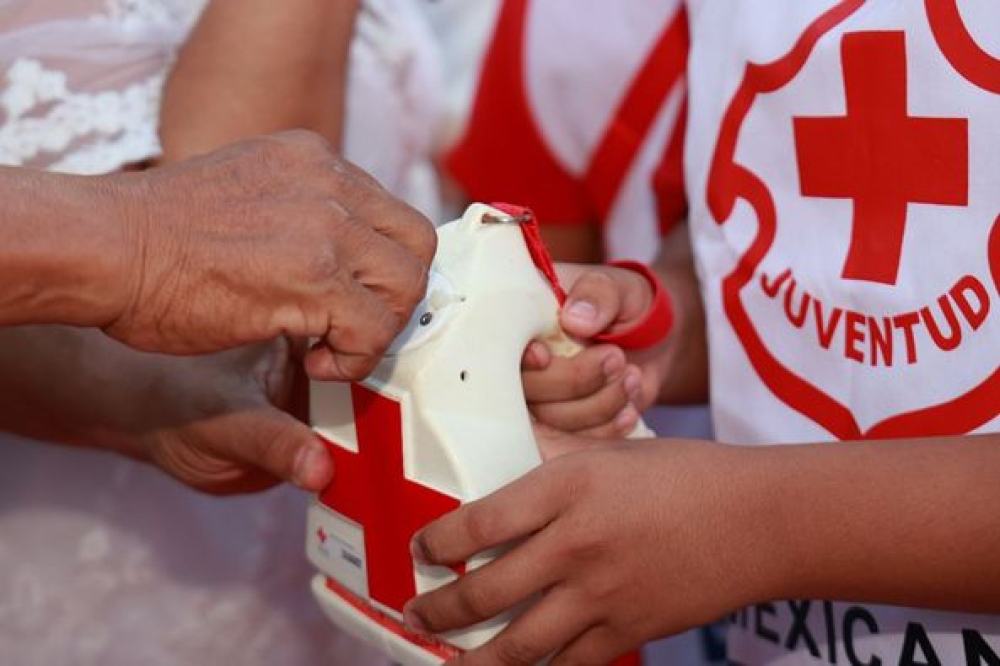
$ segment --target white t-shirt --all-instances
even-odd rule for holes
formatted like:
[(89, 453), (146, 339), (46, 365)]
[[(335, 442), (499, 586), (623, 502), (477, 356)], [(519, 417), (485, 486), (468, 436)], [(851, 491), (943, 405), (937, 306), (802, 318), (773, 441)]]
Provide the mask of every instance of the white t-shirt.
[[(691, 32), (689, 132), (685, 150), (692, 233), (709, 321), (714, 421), (720, 440), (756, 444), (969, 433), (996, 431), (1000, 409), (1000, 293), (1000, 226), (1000, 95), (1000, 5), (990, 0), (941, 1), (858, 0), (689, 0)], [(729, 647), (733, 661), (750, 664), (1000, 664), (1000, 617), (814, 601), (763, 604), (734, 615)]]

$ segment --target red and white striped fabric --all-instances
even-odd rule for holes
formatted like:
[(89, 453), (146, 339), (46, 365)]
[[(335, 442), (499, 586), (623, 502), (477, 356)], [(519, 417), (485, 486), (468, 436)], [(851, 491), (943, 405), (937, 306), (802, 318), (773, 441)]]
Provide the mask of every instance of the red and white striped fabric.
[(602, 0), (507, 0), (501, 9), (465, 134), (445, 160), (449, 170), (472, 199), (516, 201), (532, 207), (543, 225), (602, 224), (607, 258), (629, 258), (648, 262), (655, 256), (661, 233), (685, 213), (681, 160), (685, 100), (684, 71), (688, 41), (686, 20), (680, 0), (651, 3), (644, 0), (628, 0), (613, 3)]

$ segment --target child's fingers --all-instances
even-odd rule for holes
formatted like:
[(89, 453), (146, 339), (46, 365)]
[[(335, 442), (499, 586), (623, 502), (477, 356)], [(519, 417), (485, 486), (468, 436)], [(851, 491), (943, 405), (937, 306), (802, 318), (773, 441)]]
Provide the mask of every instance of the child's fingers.
[(563, 466), (554, 470), (549, 466), (540, 466), (489, 496), (464, 505), (434, 521), (416, 534), (411, 545), (416, 562), (449, 566), (462, 563), (478, 553), (536, 532), (550, 522), (564, 509), (570, 494), (572, 477), (556, 472), (567, 469)]
[(553, 355), (547, 345), (537, 340), (528, 344), (522, 357), (522, 362), (521, 369), (525, 371), (534, 370), (543, 370), (547, 368), (552, 359)]
[(626, 364), (624, 352), (619, 348), (611, 345), (598, 345), (585, 349), (572, 358), (553, 357), (545, 370), (537, 371), (530, 370), (522, 372), (522, 380), (526, 400), (530, 403), (557, 402), (576, 399), (593, 394), (609, 383), (620, 380)]
[(560, 553), (560, 544), (551, 532), (544, 529), (491, 562), (472, 570), (450, 583), (423, 594), (409, 602), (404, 609), (404, 616), (408, 624), (426, 633), (441, 633), (483, 622), (527, 600), (537, 593), (557, 583), (565, 573), (564, 566), (553, 558), (553, 553)]
[(569, 264), (560, 264), (560, 276), (565, 276), (569, 289), (566, 302), (560, 314), (560, 321), (563, 327), (570, 335), (582, 338), (590, 338), (600, 333), (628, 326), (643, 316), (653, 302), (654, 293), (651, 284), (643, 274), (626, 268), (613, 266), (587, 267)]
[[(493, 666), (500, 664), (507, 666), (529, 666), (542, 662), (544, 658), (569, 642), (587, 626), (588, 618), (593, 611), (566, 587), (557, 587), (547, 593), (494, 638), (482, 646), (448, 662), (446, 666)], [(578, 661), (579, 664), (601, 662)]]
[(576, 280), (568, 293), (566, 302), (560, 314), (560, 321), (564, 329), (570, 335), (582, 338), (589, 338), (609, 328), (619, 317), (622, 304), (621, 287), (607, 270), (594, 270), (582, 273)]
[(614, 378), (595, 393), (575, 400), (529, 404), (532, 413), (537, 421), (558, 431), (573, 432), (591, 438), (615, 438), (628, 437), (640, 419), (639, 405), (642, 398), (643, 374), (638, 366), (627, 365), (620, 379)]
[(630, 398), (624, 387), (623, 377), (611, 378), (607, 384), (588, 396), (573, 400), (557, 402), (546, 402), (529, 404), (532, 414), (540, 421), (558, 429), (573, 432), (585, 430), (608, 424), (613, 424), (620, 413), (628, 406)]
[(575, 433), (588, 440), (597, 439), (618, 439), (627, 438), (634, 430), (641, 417), (639, 411), (633, 404), (629, 403), (609, 421), (600, 425)]
[(612, 420), (601, 425), (572, 433), (557, 430), (537, 421), (534, 425), (535, 436), (543, 460), (549, 460), (564, 455), (590, 449), (605, 448), (610, 440), (620, 440), (631, 435), (640, 419), (640, 412), (630, 403)]

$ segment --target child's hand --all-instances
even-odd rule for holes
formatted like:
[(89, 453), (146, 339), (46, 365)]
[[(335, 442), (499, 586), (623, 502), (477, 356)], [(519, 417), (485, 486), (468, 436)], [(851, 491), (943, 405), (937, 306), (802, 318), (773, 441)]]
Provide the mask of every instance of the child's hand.
[(770, 596), (770, 558), (761, 554), (759, 562), (740, 535), (755, 527), (753, 519), (766, 513), (755, 505), (745, 458), (750, 455), (740, 447), (681, 440), (611, 445), (561, 457), (547, 463), (489, 497), (463, 507), (431, 524), (416, 536), (413, 551), (418, 561), (447, 565), (465, 562), (473, 555), (502, 544), (516, 544), (496, 560), (443, 587), (413, 599), (404, 610), (407, 621), (418, 631), (438, 633), (470, 626), (529, 600), (530, 606), (499, 635), (481, 647), (448, 663), (466, 666), (491, 664), (530, 665), (553, 653), (552, 666), (606, 663), (651, 638), (672, 634), (707, 623), (740, 606)]
[[(630, 433), (638, 421), (640, 411), (652, 403), (656, 387), (654, 381), (645, 381), (641, 368), (628, 363), (623, 349), (611, 344), (594, 344), (570, 358), (557, 356), (543, 342), (535, 341), (526, 350), (522, 366), (522, 378), (528, 407), (539, 423), (558, 430), (596, 437), (621, 437)], [(586, 342), (597, 336), (629, 328), (646, 314), (653, 300), (652, 290), (647, 280), (635, 272), (611, 266), (592, 266), (560, 264), (558, 268), (561, 281), (569, 294), (560, 316), (560, 323), (568, 335)]]
[(590, 339), (601, 334), (616, 333), (632, 326), (646, 315), (653, 303), (653, 291), (648, 280), (636, 271), (609, 265), (590, 265), (561, 263), (556, 266), (559, 277), (568, 297), (560, 314), (560, 322), (564, 330), (571, 336), (582, 339)]
[[(528, 347), (522, 361), (522, 381), (528, 406), (537, 423), (557, 430), (595, 437), (624, 437), (632, 431), (639, 419), (639, 413), (636, 406), (642, 381), (641, 372), (637, 367), (627, 364), (624, 352), (614, 345), (598, 345), (586, 348), (570, 358), (557, 356), (543, 343), (535, 341)], [(554, 453), (543, 448), (543, 455), (550, 458)]]

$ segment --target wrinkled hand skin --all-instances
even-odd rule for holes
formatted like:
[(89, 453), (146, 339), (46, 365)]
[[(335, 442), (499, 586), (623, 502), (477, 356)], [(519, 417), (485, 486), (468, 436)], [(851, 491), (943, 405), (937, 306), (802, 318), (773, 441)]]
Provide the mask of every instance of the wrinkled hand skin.
[(177, 354), (205, 353), (268, 340), (283, 335), (320, 340), (304, 359), (308, 373), (318, 379), (354, 380), (366, 376), (406, 322), (423, 293), (437, 238), (426, 218), (387, 193), (374, 179), (336, 155), (323, 137), (302, 130), (244, 141), (201, 157), (145, 172), (114, 176), (111, 184), (125, 203), (122, 214), (127, 231), (126, 288), (119, 315), (102, 328), (107, 334), (137, 349)]
[(412, 550), (417, 561), (450, 566), (502, 544), (510, 545), (497, 559), (445, 586), (415, 598), (403, 609), (407, 623), (419, 632), (440, 633), (470, 626), (526, 602), (524, 612), (491, 641), (448, 662), (452, 666), (532, 666), (552, 654), (552, 666), (603, 665), (654, 637), (669, 635), (712, 621), (753, 598), (760, 590), (752, 585), (756, 566), (731, 542), (734, 525), (746, 520), (749, 510), (743, 497), (738, 448), (685, 440), (649, 440), (642, 443), (615, 443), (556, 458), (488, 497), (466, 505), (431, 524), (416, 536)]
[(305, 416), (305, 380), (292, 343), (283, 338), (271, 342), (201, 357), (163, 359), (169, 364), (154, 390), (146, 412), (133, 416), (138, 447), (132, 452), (187, 485), (208, 493), (221, 495), (259, 491), (287, 480), (313, 492), (323, 489), (332, 477), (332, 460), (309, 427), (300, 419)]

